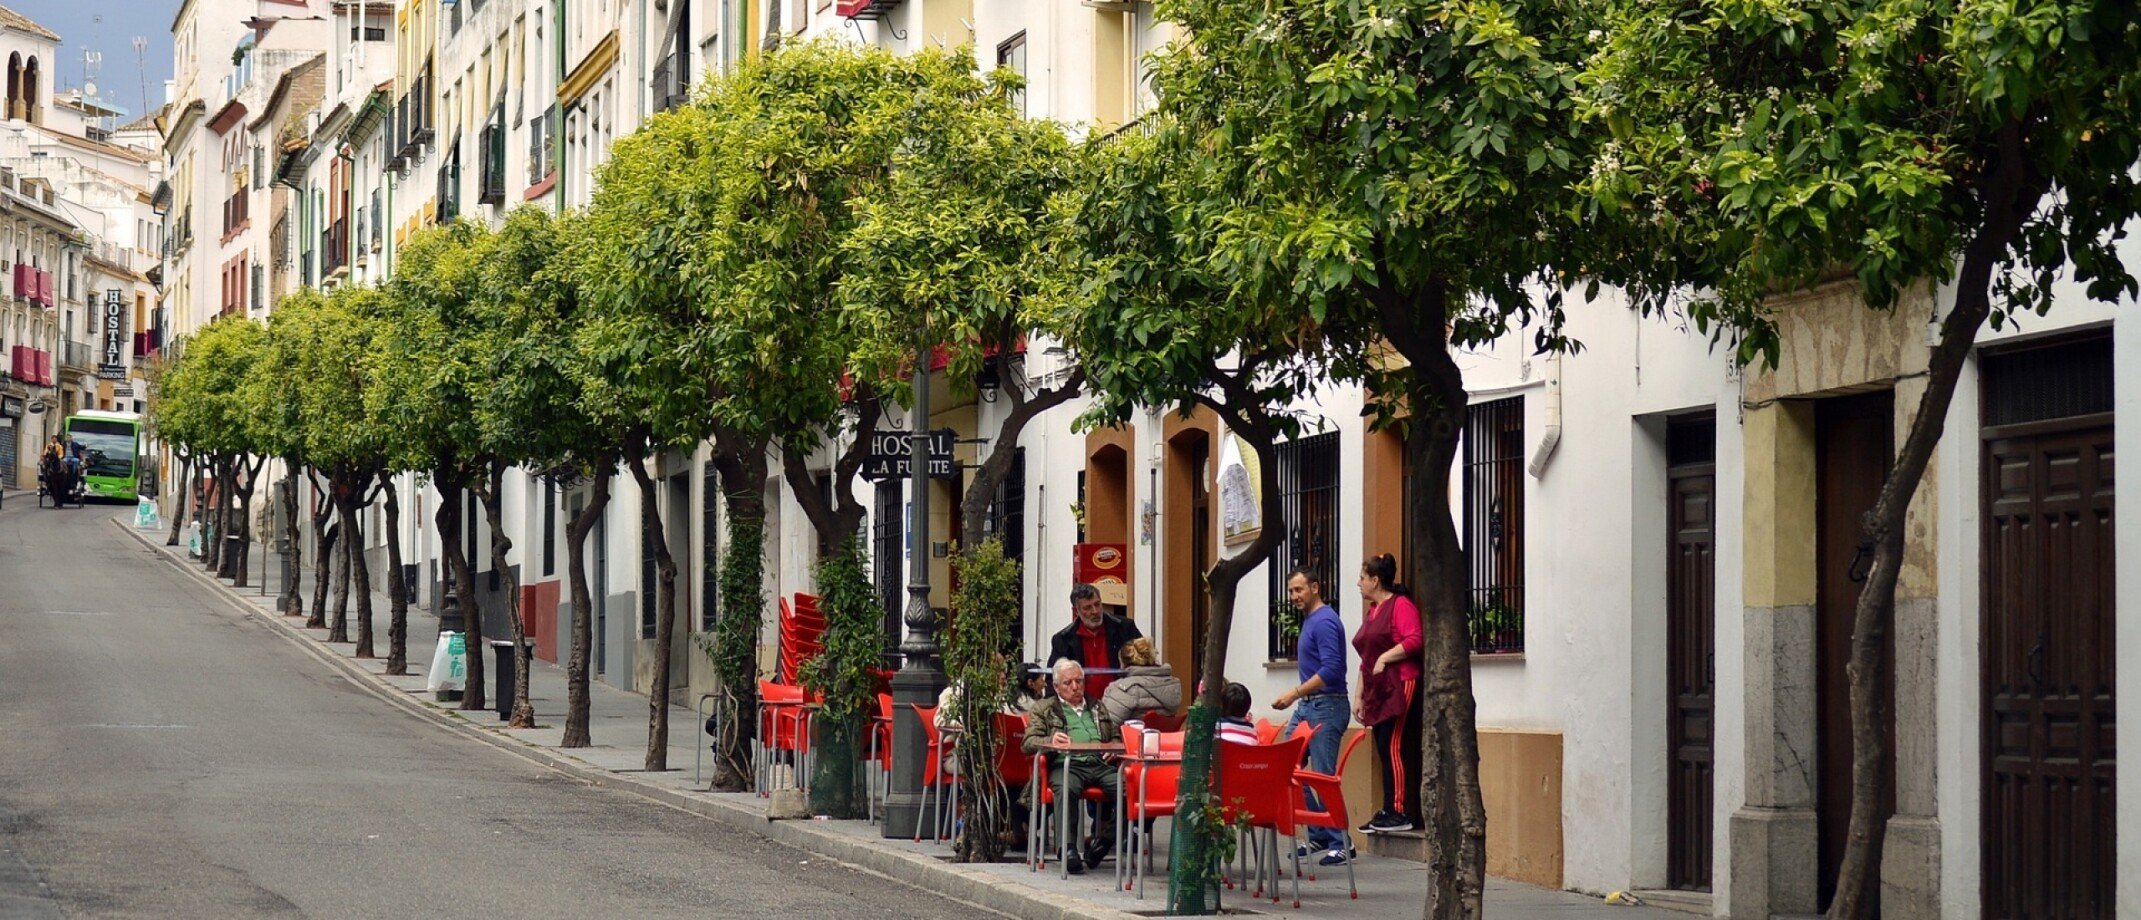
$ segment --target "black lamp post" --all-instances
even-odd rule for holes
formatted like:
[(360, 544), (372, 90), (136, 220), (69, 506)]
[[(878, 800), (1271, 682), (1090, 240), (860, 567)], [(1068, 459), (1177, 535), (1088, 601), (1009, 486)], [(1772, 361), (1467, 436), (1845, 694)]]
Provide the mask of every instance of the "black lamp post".
[(936, 659), (937, 647), (934, 637), (934, 612), (930, 603), (929, 551), (930, 495), (929, 397), (931, 346), (925, 341), (918, 348), (913, 372), (914, 404), (910, 426), (911, 519), (909, 523), (910, 569), (907, 604), (904, 612), (905, 638), (900, 647), (905, 660), (890, 684), (894, 700), (892, 780), (881, 827), (885, 838), (914, 838), (922, 820), (921, 807), (927, 740), (914, 706), (934, 707), (946, 681)]

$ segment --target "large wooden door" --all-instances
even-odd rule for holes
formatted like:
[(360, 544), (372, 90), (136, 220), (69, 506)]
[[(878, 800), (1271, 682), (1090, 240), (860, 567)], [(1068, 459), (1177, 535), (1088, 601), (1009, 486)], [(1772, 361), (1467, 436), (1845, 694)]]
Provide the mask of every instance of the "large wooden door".
[(2114, 910), (2115, 850), (2113, 437), (2108, 338), (2015, 355), (1988, 357), (1983, 465), (1983, 830), (1983, 916), (1990, 920), (2009, 918), (2110, 918)]
[[(1816, 674), (1817, 737), (1818, 899), (1824, 911), (1833, 896), (1847, 838), (1851, 794), (1852, 730), (1846, 672), (1857, 600), (1871, 561), (1871, 548), (1862, 548), (1864, 513), (1874, 505), (1893, 458), (1893, 393), (1881, 392), (1820, 400), (1816, 405), (1817, 475), (1817, 549)], [(1880, 688), (1883, 712), (1888, 716), (1889, 751), (1893, 752), (1893, 680), (1886, 680)], [(1882, 819), (1893, 813), (1893, 753), (1883, 767), (1891, 778), (1889, 799), (1882, 804)], [(1894, 675), (1892, 635), (1884, 645), (1885, 674)]]
[(1707, 416), (1673, 424), (1669, 430), (1668, 554), (1667, 563), (1669, 797), (1668, 801), (1668, 884), (1674, 889), (1710, 891), (1712, 878), (1714, 802), (1715, 587), (1714, 532), (1715, 528), (1714, 419)]

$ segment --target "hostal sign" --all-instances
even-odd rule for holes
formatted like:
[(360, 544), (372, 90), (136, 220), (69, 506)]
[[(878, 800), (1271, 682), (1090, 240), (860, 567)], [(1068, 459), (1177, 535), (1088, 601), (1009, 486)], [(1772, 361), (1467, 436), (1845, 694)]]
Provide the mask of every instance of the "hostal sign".
[[(864, 479), (874, 481), (911, 477), (912, 433), (905, 431), (872, 431), (869, 448), (861, 473)], [(949, 480), (955, 474), (952, 454), (955, 435), (951, 428), (934, 430), (928, 434), (929, 477)]]
[(124, 380), (126, 376), (125, 358), (127, 327), (123, 289), (108, 289), (104, 300), (102, 357), (96, 373), (99, 378), (111, 380)]

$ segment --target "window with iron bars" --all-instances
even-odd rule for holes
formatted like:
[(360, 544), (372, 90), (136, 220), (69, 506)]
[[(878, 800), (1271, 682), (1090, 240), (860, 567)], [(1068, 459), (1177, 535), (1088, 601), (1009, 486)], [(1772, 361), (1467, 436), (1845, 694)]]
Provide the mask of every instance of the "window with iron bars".
[(557, 110), (554, 105), (530, 119), (528, 132), (529, 144), (527, 185), (532, 186), (539, 184), (551, 174), (553, 161), (553, 144), (556, 138)]
[(1525, 593), (1524, 588), (1524, 430), (1522, 397), (1512, 397), (1470, 406), (1463, 440), (1464, 544), (1470, 568), (1469, 630), (1474, 654), (1518, 654), (1524, 650)]
[(478, 199), (480, 203), (496, 205), (504, 204), (505, 176), (505, 150), (506, 130), (502, 106), (494, 110), (491, 123), (484, 127), (481, 136), (481, 156), (479, 192)]
[(1281, 606), (1289, 604), (1286, 583), (1295, 567), (1313, 571), (1321, 580), (1326, 602), (1336, 601), (1340, 585), (1337, 559), (1340, 516), (1338, 504), (1339, 444), (1336, 431), (1299, 438), (1278, 446), (1276, 453), (1281, 493), (1278, 514), (1266, 516), (1266, 525), (1282, 526), (1282, 536), (1268, 569), (1272, 615), (1267, 617), (1268, 659), (1275, 660), (1293, 659), (1298, 653), (1298, 628), (1287, 628), (1287, 622), (1299, 623), (1298, 618), (1281, 616)]
[(459, 139), (457, 136), (449, 147), (449, 151), (441, 163), (437, 178), (437, 198), (436, 219), (439, 224), (450, 223), (459, 216)]
[(883, 623), (889, 649), (896, 649), (902, 636), (901, 612), (904, 606), (903, 556), (904, 508), (901, 483), (895, 479), (876, 483), (873, 512), (872, 559), (876, 586), (884, 609)]

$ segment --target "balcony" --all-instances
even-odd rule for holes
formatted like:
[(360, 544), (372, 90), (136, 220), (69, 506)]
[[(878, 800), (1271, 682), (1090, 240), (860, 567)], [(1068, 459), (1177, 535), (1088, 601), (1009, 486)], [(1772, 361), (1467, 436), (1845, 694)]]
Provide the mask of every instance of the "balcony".
[(882, 20), (901, 4), (901, 0), (838, 0), (836, 11), (837, 15), (855, 20)]
[(553, 149), (559, 117), (555, 105), (529, 120), (528, 136), (529, 140), (527, 185), (531, 187), (539, 186), (551, 176), (553, 168)]
[(506, 129), (502, 119), (503, 113), (499, 112), (497, 121), (484, 127), (479, 137), (480, 156), (478, 202), (483, 204), (502, 205), (505, 201), (505, 151)]
[(63, 370), (84, 373), (94, 372), (96, 368), (96, 361), (92, 350), (88, 343), (75, 341), (62, 342), (61, 365)]
[(678, 107), (688, 101), (688, 90), (687, 59), (682, 51), (677, 50), (664, 57), (654, 68), (651, 83), (655, 111), (659, 112)]
[(348, 218), (344, 217), (336, 220), (321, 233), (321, 278), (324, 279), (343, 269), (348, 263)]

